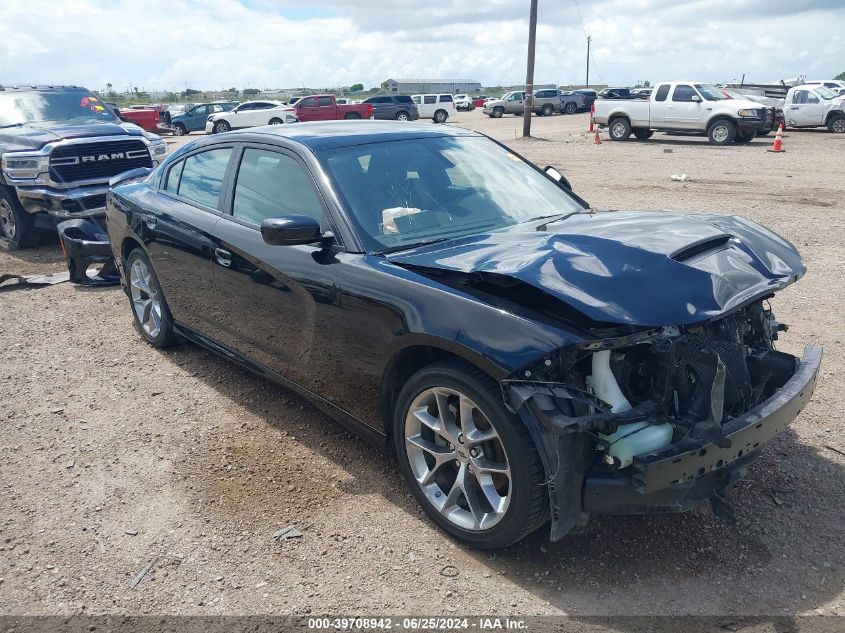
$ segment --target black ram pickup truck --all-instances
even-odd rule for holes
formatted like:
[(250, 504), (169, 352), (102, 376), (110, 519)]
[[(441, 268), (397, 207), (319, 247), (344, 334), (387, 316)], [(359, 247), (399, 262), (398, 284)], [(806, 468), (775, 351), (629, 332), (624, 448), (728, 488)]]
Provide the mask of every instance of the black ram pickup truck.
[(60, 221), (78, 218), (98, 219), (104, 216), (106, 195), (111, 177), (132, 169), (157, 166), (168, 150), (165, 141), (133, 124), (121, 121), (107, 105), (86, 89), (78, 86), (0, 86), (0, 241), (0, 245), (10, 250), (35, 246), (37, 229), (52, 229)]

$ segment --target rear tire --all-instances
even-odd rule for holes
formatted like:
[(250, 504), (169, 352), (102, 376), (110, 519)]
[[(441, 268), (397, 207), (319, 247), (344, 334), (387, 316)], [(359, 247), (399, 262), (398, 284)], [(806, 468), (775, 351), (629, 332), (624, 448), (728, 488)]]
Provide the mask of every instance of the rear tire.
[(641, 128), (635, 128), (633, 131), (634, 136), (639, 140), (646, 140), (652, 137), (655, 131), (649, 129)]
[(631, 134), (631, 126), (629, 120), (623, 117), (618, 117), (613, 119), (609, 122), (608, 129), (611, 140), (618, 141), (627, 141)]
[(401, 111), (396, 114), (395, 119), (395, 120), (400, 121), (409, 121), (410, 119), (408, 113), (404, 111)]
[(710, 143), (714, 145), (718, 145), (722, 146), (731, 144), (736, 137), (737, 131), (736, 125), (733, 121), (726, 119), (721, 119), (712, 123), (708, 129), (708, 138)]
[(173, 320), (154, 270), (145, 252), (137, 247), (128, 256), (126, 262), (126, 276), (129, 293), (129, 300), (135, 325), (142, 337), (153, 347), (162, 348), (168, 347), (179, 341), (173, 329)]
[(440, 124), (446, 121), (448, 117), (448, 113), (445, 110), (439, 109), (434, 113), (433, 120), (434, 122)]
[(361, 118), (359, 113), (355, 112), (349, 112), (351, 113), (347, 113), (344, 117), (345, 120), (357, 120)]
[(845, 133), (845, 116), (839, 115), (831, 118), (828, 122), (828, 130), (832, 133)]
[[(539, 454), (527, 429), (518, 417), (508, 412), (503, 406), (501, 392), (496, 383), (477, 368), (459, 361), (445, 361), (423, 368), (409, 379), (400, 392), (394, 417), (393, 438), (402, 474), (416, 499), (433, 520), (450, 535), (474, 547), (485, 549), (503, 548), (523, 538), (541, 526), (547, 518), (547, 490), (544, 485), (544, 471)], [(429, 423), (437, 424), (437, 420), (447, 420), (440, 430), (433, 430)], [(441, 415), (440, 404), (445, 406), (446, 412)], [(456, 491), (456, 482), (464, 484)]]
[(13, 251), (34, 247), (38, 241), (38, 233), (34, 227), (33, 216), (24, 210), (14, 193), (5, 187), (0, 187), (0, 245), (4, 250)]

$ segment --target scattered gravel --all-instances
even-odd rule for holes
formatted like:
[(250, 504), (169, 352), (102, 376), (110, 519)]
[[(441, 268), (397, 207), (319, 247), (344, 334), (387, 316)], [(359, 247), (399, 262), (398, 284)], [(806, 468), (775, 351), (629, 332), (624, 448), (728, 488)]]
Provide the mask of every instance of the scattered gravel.
[[(721, 524), (706, 507), (681, 516), (595, 517), (586, 528), (552, 544), (543, 530), (498, 554), (473, 551), (450, 540), (423, 515), (402, 483), (393, 460), (342, 429), (302, 399), (191, 345), (161, 352), (146, 345), (134, 331), (126, 299), (118, 289), (88, 289), (67, 285), (0, 293), (0, 423), (0, 612), (8, 614), (149, 613), (193, 614), (452, 613), (485, 614), (845, 614), (845, 529), (845, 464), (843, 338), (845, 316), (845, 135), (790, 131), (784, 137), (785, 155), (765, 152), (772, 140), (760, 139), (747, 146), (711, 147), (702, 139), (659, 134), (645, 142), (591, 144), (586, 115), (534, 119), (535, 139), (515, 140), (522, 123), (514, 116), (492, 121), (477, 111), (455, 116), (452, 122), (492, 134), (535, 162), (560, 167), (579, 194), (600, 208), (679, 209), (736, 213), (768, 225), (798, 245), (807, 262), (809, 274), (773, 301), (779, 319), (791, 325), (780, 346), (797, 354), (805, 341), (823, 344), (827, 351), (815, 397), (793, 426), (765, 447), (762, 457), (728, 497), (738, 516), (737, 526)], [(60, 252), (54, 245), (0, 256), (0, 273), (36, 274), (63, 269)], [(293, 524), (303, 535), (278, 543), (272, 534)], [(670, 181), (671, 174), (688, 174), (685, 182)]]

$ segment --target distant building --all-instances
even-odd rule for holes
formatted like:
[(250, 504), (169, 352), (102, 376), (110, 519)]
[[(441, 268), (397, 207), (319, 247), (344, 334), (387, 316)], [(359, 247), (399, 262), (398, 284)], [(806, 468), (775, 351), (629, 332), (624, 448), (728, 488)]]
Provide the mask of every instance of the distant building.
[[(520, 84), (504, 87), (503, 88), (504, 92), (523, 91), (525, 90), (525, 84)], [(533, 86), (534, 90), (549, 89), (556, 89), (558, 85), (554, 84), (534, 84)]]
[(381, 89), (390, 93), (412, 94), (423, 93), (450, 93), (454, 94), (469, 93), (480, 93), (482, 89), (480, 82), (464, 79), (388, 79), (381, 83)]

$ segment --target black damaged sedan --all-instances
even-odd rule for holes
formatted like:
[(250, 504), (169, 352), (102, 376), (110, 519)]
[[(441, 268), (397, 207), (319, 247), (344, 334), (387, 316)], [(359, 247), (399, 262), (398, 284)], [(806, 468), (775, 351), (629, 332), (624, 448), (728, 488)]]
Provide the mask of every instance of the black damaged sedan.
[(780, 325), (765, 300), (804, 275), (804, 263), (791, 243), (760, 226), (736, 216), (592, 211), (555, 169), (540, 170), (506, 147), (478, 133), (451, 127), (362, 121), (277, 126), (208, 137), (183, 146), (151, 173), (131, 172), (113, 186), (107, 205), (108, 233), (138, 330), (150, 344), (163, 347), (186, 338), (307, 397), (330, 415), (393, 450), (413, 494), (432, 519), (452, 535), (478, 548), (505, 547), (550, 521), (553, 540), (594, 514), (681, 512), (710, 499), (719, 513), (730, 513), (726, 488), (742, 476), (765, 442), (791, 422), (812, 397), (822, 350), (809, 345), (801, 359), (774, 349)]

